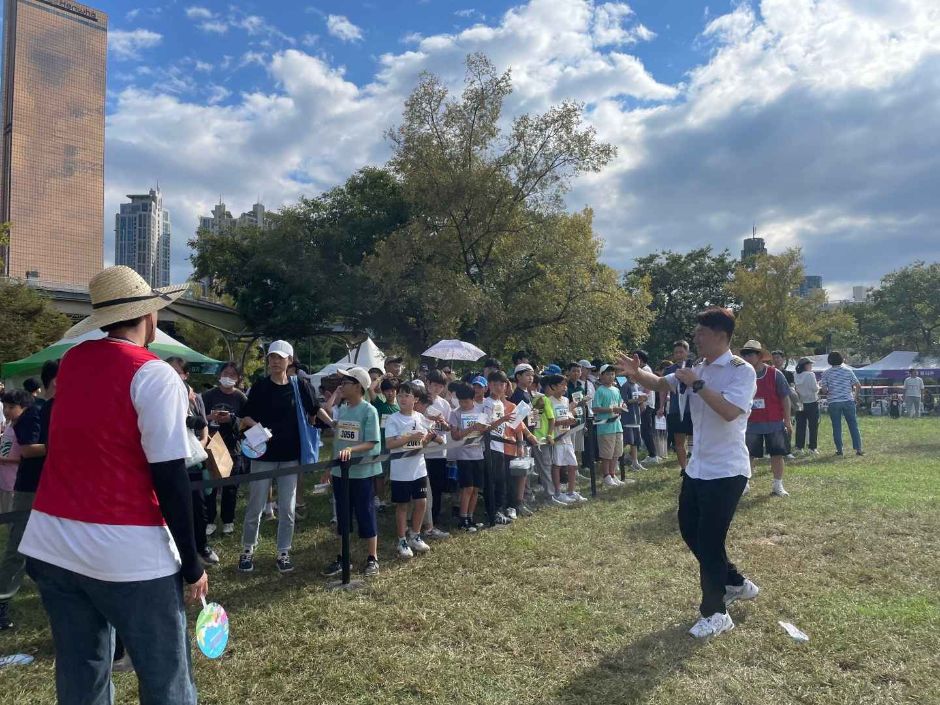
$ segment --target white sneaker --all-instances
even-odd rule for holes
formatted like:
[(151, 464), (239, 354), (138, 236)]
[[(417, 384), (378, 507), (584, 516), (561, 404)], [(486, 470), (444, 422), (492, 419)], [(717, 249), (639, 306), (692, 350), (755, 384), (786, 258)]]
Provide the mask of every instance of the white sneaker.
[(775, 496), (784, 497), (790, 496), (789, 494), (785, 489), (782, 482), (777, 482), (775, 481), (772, 488), (771, 495)]
[(793, 453), (790, 453), (784, 457), (791, 460), (795, 460), (796, 458)]
[(424, 536), (431, 539), (436, 540), (441, 540), (445, 539), (450, 538), (450, 533), (446, 531), (440, 529), (436, 527), (432, 527), (424, 532)]
[(206, 525), (206, 536), (210, 536), (214, 534), (217, 528), (217, 526), (215, 523), (211, 523)]
[(724, 600), (726, 606), (731, 604), (737, 600), (750, 600), (756, 598), (759, 593), (759, 587), (749, 579), (745, 579), (744, 583), (740, 586), (726, 586)]
[[(631, 470), (636, 471), (640, 471), (648, 469), (638, 462), (634, 464), (631, 464)], [(649, 459), (647, 459), (647, 462), (649, 462)]]
[(603, 482), (604, 485), (608, 487), (613, 487), (618, 486), (617, 482), (613, 476), (609, 475), (605, 475)]
[(560, 506), (567, 506), (569, 503), (563, 500), (561, 495), (552, 495), (548, 500), (550, 504)]
[(558, 493), (553, 496), (553, 500), (557, 503), (561, 502), (560, 503), (567, 506), (571, 504), (575, 500), (569, 499), (568, 494), (562, 493)]
[(660, 464), (664, 460), (656, 456), (650, 456), (645, 459), (644, 462), (649, 465), (653, 465)]
[(811, 455), (813, 456), (817, 456), (820, 454), (819, 453), (818, 449), (811, 449), (807, 452)]
[(742, 492), (742, 496), (745, 495), (749, 494), (750, 490), (750, 485), (749, 481), (748, 481), (745, 486), (745, 487)]
[(416, 534), (407, 539), (407, 546), (415, 553), (425, 553), (430, 551), (430, 547), (422, 538), (420, 534)]
[(569, 493), (569, 497), (573, 498), (575, 502), (586, 502), (589, 500), (577, 492), (573, 493)]
[(225, 535), (232, 534), (234, 531), (234, 523), (223, 523), (222, 533)]
[(403, 538), (399, 540), (397, 547), (397, 553), (400, 558), (412, 558), (414, 554), (406, 539)]
[(719, 635), (734, 628), (734, 623), (728, 614), (719, 612), (714, 614), (707, 618), (703, 617), (689, 630), (689, 634), (696, 638), (711, 638)]
[(507, 508), (506, 515), (508, 518), (513, 520), (517, 519), (517, 512), (515, 508), (509, 507), (511, 508)]

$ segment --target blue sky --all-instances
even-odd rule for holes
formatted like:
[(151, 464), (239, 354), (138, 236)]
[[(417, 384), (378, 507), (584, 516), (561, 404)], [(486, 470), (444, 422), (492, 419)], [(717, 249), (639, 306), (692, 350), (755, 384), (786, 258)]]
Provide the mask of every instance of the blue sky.
[(564, 99), (581, 100), (600, 137), (618, 146), (618, 157), (604, 172), (577, 180), (568, 198), (569, 208), (594, 207), (597, 233), (605, 240), (604, 261), (628, 269), (634, 258), (660, 248), (684, 249), (707, 244), (737, 252), (754, 222), (773, 250), (797, 244), (803, 248), (809, 272), (822, 275), (834, 298), (845, 296), (854, 284), (875, 284), (882, 274), (916, 259), (937, 260), (940, 245), (940, 132), (927, 126), (940, 124), (940, 4), (913, 0), (722, 0), (637, 0), (628, 3), (591, 0), (535, 0), (503, 2), (471, 0), (269, 1), (170, 1), (148, 7), (134, 1), (92, 3), (110, 15), (106, 173), (106, 257), (113, 257), (113, 215), (124, 194), (142, 191), (159, 180), (174, 226), (173, 275), (177, 281), (189, 273), (185, 241), (221, 194), (236, 216), (260, 196), (269, 208), (329, 188), (365, 164), (383, 164), (389, 153), (382, 132), (397, 121), (403, 101), (422, 69), (437, 72), (451, 88), (459, 88), (466, 53), (485, 51), (500, 69), (512, 68), (515, 89), (506, 112), (539, 112)]

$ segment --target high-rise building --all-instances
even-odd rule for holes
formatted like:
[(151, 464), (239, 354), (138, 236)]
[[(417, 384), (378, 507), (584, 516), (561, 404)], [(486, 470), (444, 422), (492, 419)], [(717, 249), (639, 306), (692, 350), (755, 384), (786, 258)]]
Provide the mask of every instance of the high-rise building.
[(236, 220), (228, 210), (221, 200), (213, 209), (211, 216), (199, 216), (199, 230), (215, 233), (234, 230), (243, 227), (256, 227), (262, 229), (271, 228), (272, 222), (263, 204), (255, 203), (250, 211), (241, 214)]
[(5, 0), (3, 26), (2, 146), (0, 150), (0, 220), (11, 222), (10, 243), (3, 255), (7, 275), (84, 288), (92, 277), (103, 268), (103, 228), (104, 190), (103, 177), (107, 34), (108, 18), (104, 13), (71, 0)]
[(752, 237), (744, 239), (744, 245), (741, 254), (741, 258), (742, 262), (748, 262), (759, 255), (767, 253), (764, 239), (756, 236), (756, 225), (752, 231)]
[(799, 295), (802, 297), (806, 297), (814, 290), (822, 289), (822, 277), (817, 275), (805, 275), (799, 288)]
[(853, 302), (858, 303), (863, 303), (867, 301), (869, 297), (868, 292), (868, 288), (861, 285), (857, 285), (853, 287)]
[(120, 211), (115, 218), (115, 264), (129, 266), (136, 271), (155, 288), (168, 286), (170, 282), (170, 249), (171, 229), (169, 213), (163, 208), (163, 198), (158, 186), (156, 190), (152, 189), (146, 194), (128, 196), (130, 203), (120, 204)]

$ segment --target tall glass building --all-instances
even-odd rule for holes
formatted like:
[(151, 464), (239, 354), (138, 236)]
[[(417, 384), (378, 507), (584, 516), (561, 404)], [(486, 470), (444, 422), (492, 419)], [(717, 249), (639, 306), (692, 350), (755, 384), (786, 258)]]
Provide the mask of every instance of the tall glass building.
[(0, 149), (0, 221), (11, 222), (10, 243), (3, 254), (5, 273), (12, 277), (37, 279), (46, 284), (83, 288), (103, 266), (104, 183), (103, 178), (107, 34), (108, 18), (104, 13), (71, 0), (5, 0), (3, 26), (2, 145)]
[(128, 195), (130, 203), (121, 204), (115, 222), (115, 264), (129, 266), (136, 271), (155, 288), (169, 286), (170, 282), (170, 249), (171, 229), (169, 213), (163, 208), (162, 194), (158, 188), (141, 195)]

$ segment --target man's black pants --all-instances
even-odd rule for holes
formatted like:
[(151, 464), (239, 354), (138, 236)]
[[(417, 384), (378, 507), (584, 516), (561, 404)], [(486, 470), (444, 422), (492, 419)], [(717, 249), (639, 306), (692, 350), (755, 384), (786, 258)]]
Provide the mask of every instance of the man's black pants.
[(641, 436), (649, 456), (656, 456), (657, 454), (654, 438), (654, 433), (656, 413), (655, 409), (649, 406), (645, 406), (642, 411), (640, 420), (641, 424), (640, 430)]
[(726, 585), (741, 586), (745, 579), (728, 559), (725, 548), (726, 537), (738, 503), (747, 482), (747, 477), (739, 476), (709, 480), (693, 479), (683, 474), (678, 510), (679, 527), (683, 539), (699, 562), (702, 599), (700, 610), (702, 616), (708, 617), (717, 612), (725, 612), (724, 596)]

